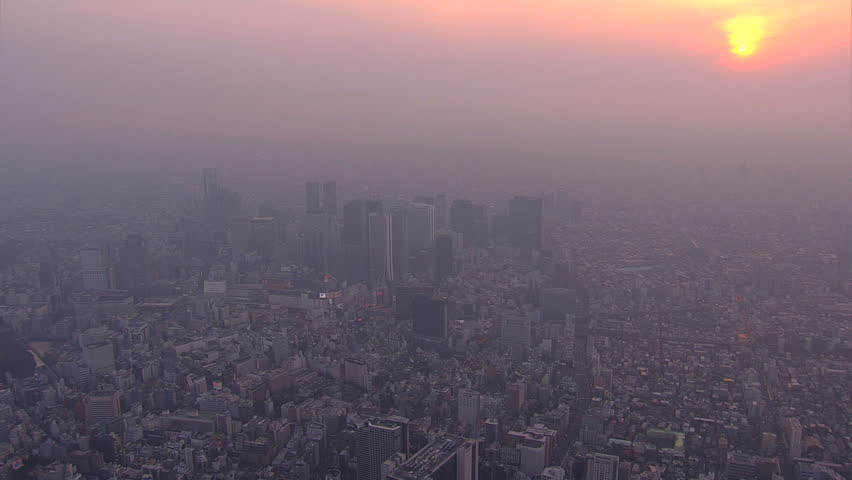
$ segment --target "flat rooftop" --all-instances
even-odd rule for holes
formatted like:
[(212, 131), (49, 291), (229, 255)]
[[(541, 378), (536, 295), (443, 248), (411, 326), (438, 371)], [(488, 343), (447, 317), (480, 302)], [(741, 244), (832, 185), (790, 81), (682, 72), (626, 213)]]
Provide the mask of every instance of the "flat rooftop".
[(439, 468), (451, 458), (461, 446), (465, 444), (466, 440), (465, 438), (449, 434), (444, 434), (425, 447), (391, 473), (390, 477), (400, 480), (421, 480), (431, 476), (433, 472)]

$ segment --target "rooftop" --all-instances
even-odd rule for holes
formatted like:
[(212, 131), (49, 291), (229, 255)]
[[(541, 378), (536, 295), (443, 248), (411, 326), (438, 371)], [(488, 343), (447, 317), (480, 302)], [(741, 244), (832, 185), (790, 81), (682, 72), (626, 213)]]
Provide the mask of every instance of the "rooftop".
[(398, 480), (421, 480), (429, 477), (455, 454), (459, 447), (465, 444), (466, 440), (465, 438), (449, 434), (444, 434), (425, 447), (391, 473), (391, 477)]

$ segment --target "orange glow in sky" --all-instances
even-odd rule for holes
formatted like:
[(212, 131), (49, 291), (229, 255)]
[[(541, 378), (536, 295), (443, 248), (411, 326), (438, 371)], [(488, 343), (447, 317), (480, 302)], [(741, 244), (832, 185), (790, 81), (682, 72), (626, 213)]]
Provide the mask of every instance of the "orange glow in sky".
[(732, 56), (739, 58), (759, 56), (768, 64), (787, 63), (838, 48), (848, 45), (849, 7), (847, 0), (500, 0), (335, 0), (349, 2), (374, 13), (379, 17), (395, 16), (397, 21), (417, 24), (443, 36), (499, 39), (509, 37), (548, 37), (553, 40), (583, 37), (623, 43), (627, 39), (647, 41), (641, 45), (631, 42), (632, 48), (666, 48), (702, 54), (719, 59)]

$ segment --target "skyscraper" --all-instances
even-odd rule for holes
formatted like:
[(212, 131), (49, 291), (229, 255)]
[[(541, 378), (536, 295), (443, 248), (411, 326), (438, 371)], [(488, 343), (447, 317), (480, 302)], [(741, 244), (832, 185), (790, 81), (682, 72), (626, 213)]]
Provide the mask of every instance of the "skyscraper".
[(397, 453), (406, 452), (407, 448), (407, 425), (383, 419), (373, 419), (359, 429), (357, 433), (357, 480), (381, 480), (381, 469), (382, 463)]
[(204, 201), (208, 203), (213, 200), (218, 193), (218, 190), (220, 186), (218, 172), (216, 168), (204, 168), (202, 172), (203, 188), (203, 193)]
[(307, 181), (306, 186), (305, 209), (306, 213), (324, 213), (336, 215), (338, 210), (337, 199), (337, 186), (335, 181), (326, 181), (322, 182), (316, 181)]
[(346, 383), (353, 385), (365, 390), (369, 388), (370, 377), (369, 377), (367, 364), (361, 360), (353, 358), (347, 358), (344, 362), (344, 379)]
[(120, 255), (118, 270), (119, 284), (119, 288), (127, 290), (136, 297), (144, 297), (148, 295), (149, 281), (147, 252), (145, 247), (143, 238), (137, 234), (131, 234), (126, 237), (124, 244), (120, 250)]
[(449, 226), (449, 218), (447, 198), (446, 194), (441, 193), (436, 195), (434, 199), (435, 213), (435, 224), (437, 230), (444, 229)]
[(433, 205), (422, 203), (411, 203), (408, 209), (408, 228), (409, 248), (413, 251), (426, 250), (430, 249), (434, 246), (435, 238), (435, 209)]
[(728, 454), (725, 471), (725, 480), (755, 480), (758, 478), (757, 465), (757, 459), (754, 455), (750, 455), (732, 452)]
[(452, 202), (450, 209), (450, 226), (452, 231), (463, 234), (463, 247), (469, 247), (473, 242), (473, 237), (475, 236), (474, 213), (474, 206), (470, 200), (462, 199), (457, 199)]
[(320, 182), (314, 181), (308, 181), (306, 184), (305, 208), (307, 213), (322, 213), (321, 194), (321, 186)]
[(588, 458), (587, 463), (586, 480), (616, 480), (619, 462), (619, 457), (611, 455), (597, 453)]
[(249, 243), (249, 249), (256, 252), (265, 260), (270, 260), (275, 254), (276, 244), (278, 236), (276, 219), (272, 217), (256, 217), (251, 220)]
[(368, 284), (375, 286), (382, 282), (390, 282), (394, 281), (392, 222), (392, 217), (383, 211), (381, 202), (368, 202), (368, 208), (368, 273)]
[(446, 301), (421, 295), (413, 297), (412, 306), (413, 328), (415, 334), (424, 337), (435, 339), (443, 339), (447, 338), (448, 332), (448, 327), (447, 306)]
[(108, 262), (108, 253), (102, 249), (96, 248), (87, 248), (80, 251), (81, 272), (83, 285), (84, 290), (108, 290), (111, 286)]
[(332, 215), (337, 215), (338, 211), (337, 188), (336, 182), (332, 181), (325, 181), (322, 185), (322, 208), (325, 213)]
[(367, 242), (367, 203), (364, 199), (355, 199), (345, 204), (343, 208), (343, 221), (342, 240), (345, 245), (361, 245), (365, 246)]
[(412, 203), (428, 204), (434, 206), (435, 202), (435, 195), (417, 195), (412, 198)]
[(340, 234), (336, 217), (328, 213), (307, 213), (302, 220), (302, 239), (304, 243), (304, 263), (321, 272), (339, 275), (340, 238)]
[(393, 276), (396, 281), (402, 281), (409, 275), (409, 259), (410, 253), (408, 241), (409, 239), (409, 227), (408, 214), (407, 210), (398, 208), (391, 211), (391, 217), (393, 268), (394, 269)]
[(473, 204), (473, 223), (470, 242), (470, 245), (482, 248), (486, 248), (489, 244), (490, 236), (490, 226), (489, 209), (487, 205), (477, 204)]
[(511, 229), (509, 233), (509, 240), (511, 245), (524, 249), (533, 250), (540, 250), (542, 246), (543, 222), (543, 201), (541, 197), (517, 196), (511, 200), (509, 205), (508, 220)]
[(786, 417), (783, 421), (785, 440), (787, 442), (789, 455), (792, 458), (797, 458), (802, 456), (802, 426), (798, 418), (792, 417)]
[(454, 274), (454, 263), (455, 259), (454, 244), (453, 236), (444, 234), (437, 237), (435, 244), (435, 279), (439, 282)]
[(368, 253), (368, 221), (367, 202), (362, 199), (356, 199), (345, 204), (343, 208), (343, 225), (342, 236), (345, 276), (351, 282), (367, 281), (369, 264)]
[(480, 408), (480, 395), (477, 391), (469, 389), (460, 389), (458, 393), (458, 416), (459, 422), (473, 429), (474, 435), (478, 435), (479, 416)]
[(531, 320), (539, 313), (535, 312), (527, 313), (508, 314), (501, 317), (501, 346), (508, 349), (519, 348), (524, 350), (530, 346), (531, 336)]

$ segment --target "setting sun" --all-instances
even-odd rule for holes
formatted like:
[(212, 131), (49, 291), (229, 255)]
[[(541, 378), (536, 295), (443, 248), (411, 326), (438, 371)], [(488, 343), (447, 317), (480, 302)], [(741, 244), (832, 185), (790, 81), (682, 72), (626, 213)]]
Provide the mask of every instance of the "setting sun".
[(737, 56), (744, 57), (752, 56), (757, 53), (760, 47), (760, 43), (766, 36), (766, 21), (763, 17), (745, 16), (741, 16), (732, 19), (725, 23), (725, 29), (728, 33), (728, 37), (731, 53)]

